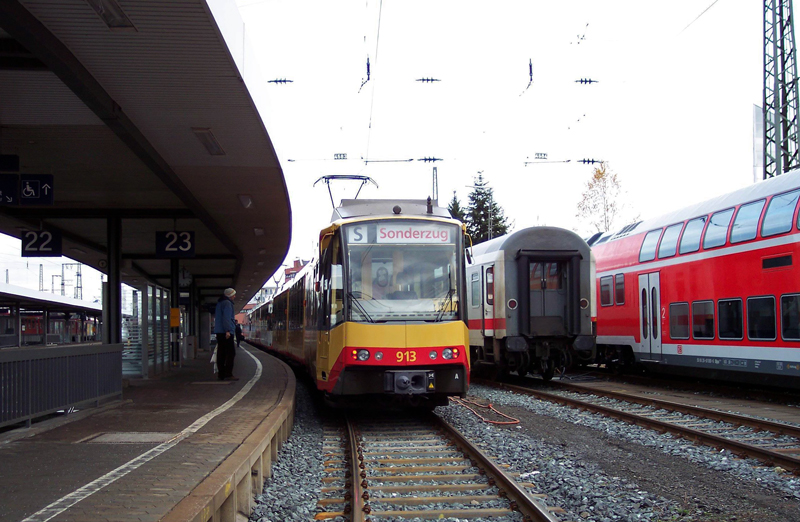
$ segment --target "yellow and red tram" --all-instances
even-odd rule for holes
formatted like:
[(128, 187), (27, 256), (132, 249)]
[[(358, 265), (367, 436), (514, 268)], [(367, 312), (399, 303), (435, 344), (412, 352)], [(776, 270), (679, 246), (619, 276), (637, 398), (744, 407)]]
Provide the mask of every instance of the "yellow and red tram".
[(407, 200), (345, 200), (335, 209), (331, 224), (319, 233), (319, 257), (307, 265), (269, 301), (251, 312), (250, 341), (303, 364), (315, 380), (317, 388), (331, 398), (373, 397), (413, 404), (434, 406), (446, 403), (449, 395), (466, 395), (469, 383), (469, 335), (466, 320), (464, 249), (465, 226), (452, 218), (447, 210), (425, 201)]

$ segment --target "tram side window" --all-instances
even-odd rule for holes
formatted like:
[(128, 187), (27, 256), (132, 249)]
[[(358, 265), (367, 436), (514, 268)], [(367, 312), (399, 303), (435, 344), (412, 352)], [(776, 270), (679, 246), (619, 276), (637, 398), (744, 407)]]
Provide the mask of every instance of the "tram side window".
[(734, 209), (728, 209), (723, 211), (717, 212), (712, 215), (708, 226), (706, 230), (703, 245), (704, 249), (712, 248), (724, 245), (726, 241), (728, 229)]
[(719, 339), (740, 340), (743, 338), (743, 319), (742, 300), (738, 299), (726, 299), (718, 301), (718, 309)]
[(332, 241), (333, 254), (332, 258), (331, 275), (331, 327), (332, 327), (344, 321), (344, 311), (343, 313), (344, 303), (343, 269), (342, 254), (338, 234)]
[(756, 238), (758, 222), (765, 204), (765, 200), (761, 200), (741, 206), (734, 221), (730, 236), (731, 243), (736, 243)]
[(714, 305), (713, 301), (692, 302), (692, 334), (695, 339), (713, 339), (715, 330), (714, 319)]
[(673, 339), (689, 339), (689, 303), (672, 303), (670, 306), (670, 316), (669, 320), (670, 328), (670, 337)]
[(781, 297), (781, 314), (782, 336), (783, 340), (800, 341), (800, 294), (786, 295)]
[(767, 208), (762, 225), (762, 237), (770, 236), (787, 232), (792, 229), (792, 220), (797, 202), (800, 195), (800, 189), (794, 191), (777, 195), (772, 198)]
[(775, 298), (771, 296), (764, 297), (755, 297), (747, 299), (747, 324), (748, 338), (751, 340), (776, 340), (776, 321)]
[(609, 276), (600, 278), (600, 288), (601, 306), (610, 306), (614, 304), (612, 294), (613, 277)]
[(679, 223), (666, 228), (658, 250), (658, 258), (665, 258), (675, 256), (677, 249), (677, 243), (683, 223)]
[(625, 303), (625, 289), (624, 274), (615, 274), (615, 301), (617, 305), (621, 305)]
[(654, 230), (647, 233), (642, 244), (639, 256), (639, 262), (651, 261), (651, 260), (655, 259), (656, 248), (662, 229)]
[(684, 231), (680, 242), (679, 253), (684, 254), (695, 252), (699, 250), (701, 235), (708, 217), (704, 216), (689, 221)]
[(472, 307), (476, 308), (480, 306), (481, 302), (481, 295), (480, 274), (476, 272), (471, 275), (471, 299)]

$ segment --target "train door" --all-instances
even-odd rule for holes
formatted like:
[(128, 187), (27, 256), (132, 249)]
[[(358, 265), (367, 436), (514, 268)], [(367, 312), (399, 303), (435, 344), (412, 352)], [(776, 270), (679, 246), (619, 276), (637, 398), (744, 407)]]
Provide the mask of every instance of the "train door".
[(641, 357), (645, 359), (660, 361), (662, 355), (660, 291), (660, 280), (658, 271), (653, 273), (639, 275), (639, 308)]
[(482, 305), (483, 312), (482, 323), (482, 331), (485, 337), (494, 337), (494, 324), (495, 320), (494, 313), (494, 265), (489, 265), (484, 270), (484, 276), (485, 286), (484, 299)]
[(563, 335), (567, 333), (566, 314), (567, 294), (567, 286), (565, 282), (567, 263), (557, 261), (531, 262), (529, 268), (530, 312), (530, 330), (538, 335)]
[(316, 364), (317, 370), (316, 375), (317, 379), (325, 379), (327, 375), (322, 375), (329, 370), (331, 365), (329, 361), (330, 335), (330, 317), (329, 310), (331, 299), (331, 248), (329, 247), (322, 253), (320, 262), (316, 270), (316, 275), (315, 290), (318, 297), (315, 303), (317, 307), (316, 314), (317, 326), (317, 345)]

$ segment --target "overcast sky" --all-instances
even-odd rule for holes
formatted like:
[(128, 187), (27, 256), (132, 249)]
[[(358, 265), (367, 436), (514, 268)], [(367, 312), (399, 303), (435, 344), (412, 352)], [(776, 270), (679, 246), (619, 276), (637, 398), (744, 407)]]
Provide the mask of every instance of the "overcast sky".
[[(582, 158), (604, 159), (622, 181), (631, 215), (649, 218), (753, 183), (753, 104), (762, 105), (763, 34), (762, 3), (743, 0), (620, 0), (559, 2), (532, 0), (471, 1), (467, 0), (361, 0), (357, 1), (237, 0), (248, 38), (255, 49), (264, 81), (285, 78), (293, 83), (268, 84), (269, 109), (262, 115), (284, 171), (293, 209), (293, 241), (287, 260), (312, 258), (319, 230), (329, 223), (332, 208), (326, 187), (312, 183), (326, 174), (361, 174), (373, 177), (380, 188), (364, 187), (361, 198), (425, 199), (432, 191), (432, 164), (417, 161), (394, 163), (384, 161), (438, 157), (440, 204), (445, 206), (455, 192), (464, 206), (476, 173), (481, 170), (515, 229), (544, 224), (589, 232), (587, 225), (576, 220), (576, 205), (593, 168), (576, 162)], [(0, 242), (3, 266), (22, 271), (18, 241), (5, 238)], [(11, 282), (38, 289), (38, 262), (32, 268), (11, 276)], [(333, 185), (334, 201), (354, 195), (357, 183)], [(45, 288), (50, 287), (52, 273), (60, 274), (60, 262), (45, 262)], [(550, 160), (572, 162), (526, 165), (540, 152)], [(362, 87), (369, 56), (372, 78)], [(590, 85), (574, 83), (582, 77), (598, 81)], [(533, 83), (528, 90), (530, 60), (533, 64)], [(347, 154), (348, 161), (334, 161), (334, 154)], [(418, 78), (434, 78), (442, 81), (423, 83)]]
[[(432, 191), (432, 164), (417, 162), (366, 164), (362, 161), (438, 157), (440, 203), (445, 206), (455, 191), (464, 206), (476, 173), (482, 170), (507, 216), (519, 228), (543, 224), (590, 232), (575, 216), (580, 194), (594, 167), (576, 163), (581, 158), (603, 159), (620, 176), (631, 212), (648, 218), (753, 183), (753, 106), (762, 100), (762, 4), (746, 0), (608, 1), (569, 1), (364, 0), (349, 2), (278, 0), (238, 0), (248, 37), (256, 49), (265, 80), (285, 78), (293, 83), (269, 84), (271, 110), (264, 117), (285, 174), (293, 207), (293, 243), (287, 260), (312, 257), (317, 232), (330, 221), (331, 207), (326, 188), (311, 184), (325, 174), (361, 174), (373, 177), (381, 188), (365, 187), (361, 198), (426, 198)], [(357, 184), (333, 186), (335, 201), (352, 196)], [(529, 165), (537, 153), (546, 153), (549, 161), (572, 162)], [(359, 92), (369, 56), (372, 77)], [(574, 82), (583, 77), (599, 81), (589, 85)], [(334, 161), (336, 153), (346, 153), (349, 161)], [(530, 60), (533, 64), (533, 83), (528, 90)], [(417, 78), (434, 78), (442, 81), (422, 84)]]

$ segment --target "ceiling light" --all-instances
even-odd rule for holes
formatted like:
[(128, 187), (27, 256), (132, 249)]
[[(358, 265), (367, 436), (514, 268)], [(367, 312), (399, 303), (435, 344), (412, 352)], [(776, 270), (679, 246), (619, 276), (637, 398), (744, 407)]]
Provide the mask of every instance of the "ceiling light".
[(85, 254), (87, 253), (83, 250), (79, 248), (75, 247), (71, 247), (70, 250), (81, 254)]
[(250, 195), (244, 194), (239, 194), (238, 197), (241, 203), (245, 209), (248, 209), (252, 207), (253, 203), (252, 197)]
[(263, 236), (264, 234), (264, 230), (265, 229), (256, 227), (256, 228), (253, 229), (255, 235), (258, 236)]
[(263, 261), (259, 261), (257, 264), (257, 266), (263, 266), (264, 264), (264, 262)]
[(87, 2), (102, 19), (110, 29), (135, 29), (133, 24), (121, 8), (116, 0), (87, 0)]
[(192, 128), (192, 130), (198, 139), (204, 146), (210, 155), (224, 155), (226, 154), (213, 134), (210, 128)]
[(267, 253), (267, 250), (265, 249), (260, 249), (258, 253), (261, 255), (263, 255)]

